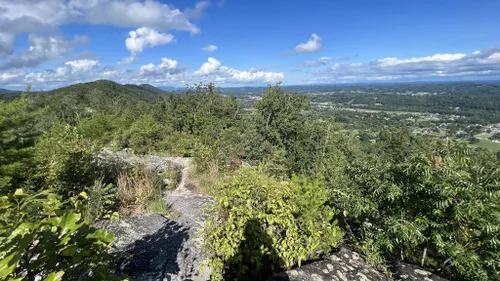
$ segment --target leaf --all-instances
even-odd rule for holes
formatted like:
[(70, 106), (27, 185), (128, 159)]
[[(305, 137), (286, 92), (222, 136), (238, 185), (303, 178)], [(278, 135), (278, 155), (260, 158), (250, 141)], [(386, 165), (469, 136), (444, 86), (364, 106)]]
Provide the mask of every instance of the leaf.
[(15, 252), (0, 261), (0, 279), (3, 280), (12, 273), (17, 266), (19, 262), (21, 256), (17, 253)]
[(344, 217), (347, 217), (349, 213), (348, 210), (344, 210), (343, 213)]
[(118, 221), (120, 220), (120, 216), (118, 212), (113, 212), (110, 219), (112, 221)]
[(90, 234), (86, 237), (96, 239), (106, 243), (111, 243), (115, 238), (114, 234), (111, 232), (107, 231), (103, 229), (98, 229), (93, 233)]
[(61, 281), (64, 274), (64, 271), (58, 271), (60, 272), (55, 272), (48, 275), (47, 278), (44, 279), (44, 281)]
[(61, 251), (61, 255), (64, 256), (74, 256), (78, 249), (79, 248), (75, 245), (70, 245), (66, 247)]
[(67, 233), (68, 231), (72, 231), (75, 229), (76, 223), (80, 220), (81, 216), (81, 215), (76, 213), (70, 212), (68, 212), (63, 215), (59, 224), (61, 228), (61, 234), (63, 235)]
[(24, 189), (19, 188), (17, 189), (16, 190), (14, 194), (14, 196), (19, 197), (24, 196), (26, 195), (23, 190)]
[(81, 197), (85, 199), (86, 200), (88, 200), (88, 196), (86, 192), (82, 191), (79, 195)]

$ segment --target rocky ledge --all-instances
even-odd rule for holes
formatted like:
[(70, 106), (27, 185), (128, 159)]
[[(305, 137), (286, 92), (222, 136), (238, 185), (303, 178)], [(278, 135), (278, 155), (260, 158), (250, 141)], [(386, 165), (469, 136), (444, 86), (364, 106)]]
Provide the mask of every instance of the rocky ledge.
[(394, 268), (393, 278), (391, 279), (386, 275), (369, 265), (355, 252), (345, 247), (341, 247), (339, 250), (331, 254), (327, 257), (321, 260), (308, 262), (300, 267), (286, 272), (279, 273), (272, 277), (269, 281), (387, 281), (391, 280), (412, 281), (449, 281), (422, 269), (417, 266), (405, 263), (398, 263)]

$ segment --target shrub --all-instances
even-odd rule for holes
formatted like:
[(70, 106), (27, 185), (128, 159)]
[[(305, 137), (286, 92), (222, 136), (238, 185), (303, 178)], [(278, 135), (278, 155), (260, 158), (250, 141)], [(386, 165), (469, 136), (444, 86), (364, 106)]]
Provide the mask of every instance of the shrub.
[[(65, 280), (113, 280), (114, 278), (111, 274), (112, 260), (108, 252), (111, 243), (114, 239), (114, 235), (106, 230), (92, 228), (82, 219), (80, 214), (73, 211), (64, 211), (58, 208), (62, 205), (55, 199), (55, 195), (44, 191), (28, 196), (19, 188), (14, 195), (0, 197), (0, 218), (2, 222), (0, 226), (0, 280), (38, 280), (38, 278), (47, 278), (44, 280), (60, 280), (63, 275)], [(34, 205), (40, 211), (35, 214), (35, 219), (27, 220), (33, 212)]]
[(380, 260), (381, 254), (391, 260), (403, 260), (415, 263), (456, 280), (500, 280), (500, 258), (500, 209), (498, 203), (500, 196), (500, 173), (497, 160), (474, 154), (462, 144), (439, 142), (433, 142), (426, 145), (430, 148), (426, 151), (420, 150), (408, 151), (407, 156), (396, 155), (384, 158), (376, 155), (353, 162), (350, 172), (354, 183), (342, 187), (332, 201), (336, 207), (348, 209), (345, 227), (351, 229), (354, 239), (371, 258)]
[(83, 119), (78, 123), (78, 130), (81, 134), (81, 135), (87, 139), (91, 139), (104, 145), (109, 144), (113, 139), (113, 134), (116, 126), (113, 124), (113, 120), (114, 116), (101, 114), (97, 113), (90, 116), (89, 118)]
[(150, 115), (144, 115), (138, 119), (133, 123), (125, 134), (124, 138), (126, 142), (130, 148), (134, 149), (135, 152), (143, 154), (151, 151), (155, 149), (155, 144), (160, 138), (160, 127), (154, 117)]
[(86, 220), (91, 223), (99, 219), (104, 218), (117, 218), (117, 213), (113, 212), (115, 208), (116, 202), (116, 187), (112, 184), (104, 184), (101, 180), (96, 180), (92, 186), (86, 188), (86, 194), (87, 201), (83, 211), (83, 215)]
[(37, 163), (37, 171), (36, 178), (40, 181), (40, 185), (54, 188), (65, 200), (82, 192), (82, 187), (92, 185), (96, 177), (96, 172), (94, 163), (94, 159), (97, 149), (92, 143), (82, 137), (73, 126), (61, 124), (55, 127), (36, 144), (35, 158)]
[(327, 190), (318, 182), (311, 182), (302, 177), (294, 177), (290, 182), (280, 181), (264, 174), (259, 170), (247, 168), (239, 171), (216, 187), (215, 196), (215, 205), (208, 211), (211, 215), (206, 224), (204, 232), (205, 240), (205, 248), (209, 256), (209, 263), (213, 269), (213, 279), (220, 279), (223, 273), (227, 278), (238, 280), (265, 280), (274, 271), (284, 268), (290, 268), (310, 258), (316, 257), (322, 253), (326, 253), (333, 247), (337, 246), (342, 237), (342, 232), (334, 220), (335, 210), (326, 205), (328, 198)]

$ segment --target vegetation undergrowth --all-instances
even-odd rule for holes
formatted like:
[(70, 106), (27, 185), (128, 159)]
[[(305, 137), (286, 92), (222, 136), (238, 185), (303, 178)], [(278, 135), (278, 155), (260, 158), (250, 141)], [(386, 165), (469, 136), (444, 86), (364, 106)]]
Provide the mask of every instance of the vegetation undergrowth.
[(145, 212), (152, 213), (158, 213), (164, 215), (168, 215), (168, 207), (163, 198), (163, 183), (161, 179), (155, 175), (145, 167), (134, 167), (131, 172), (120, 174), (117, 179), (117, 192), (119, 211), (122, 215), (137, 215)]
[[(351, 118), (372, 112), (344, 111), (334, 120), (329, 113), (311, 107), (308, 97), (283, 91), (280, 85), (270, 86), (264, 94), (245, 108), (235, 97), (224, 95), (211, 84), (188, 88), (185, 93), (166, 93), (151, 87), (117, 85), (109, 81), (99, 81), (0, 102), (0, 279), (31, 280), (36, 276), (49, 279), (111, 280), (115, 278), (111, 265), (113, 257), (107, 254), (113, 239), (112, 233), (90, 227), (94, 221), (148, 212), (170, 214), (163, 198), (166, 177), (171, 187), (180, 181), (180, 171), (172, 168), (159, 177), (142, 167), (104, 166), (99, 161), (99, 153), (105, 147), (131, 150), (138, 154), (160, 153), (166, 155), (192, 157), (194, 166), (189, 172), (188, 185), (200, 186), (198, 191), (213, 194), (215, 202), (204, 230), (206, 250), (216, 279), (263, 280), (273, 273), (325, 254), (342, 243), (355, 244), (375, 267), (399, 261), (415, 263), (426, 269), (453, 280), (500, 280), (500, 159), (494, 153), (479, 149), (471, 149), (453, 138), (447, 141), (412, 133), (408, 127), (379, 125), (369, 133), (355, 132), (345, 127)], [(366, 127), (377, 123), (366, 117)], [(345, 103), (353, 97), (337, 97)], [(398, 122), (407, 117), (398, 115)]]
[(205, 229), (205, 247), (210, 257), (209, 264), (214, 270), (212, 274), (215, 281), (224, 276), (226, 280), (267, 280), (273, 273), (282, 269), (288, 269), (302, 262), (329, 252), (332, 248), (339, 245), (343, 235), (334, 218), (336, 210), (328, 205), (328, 190), (319, 182), (312, 182), (303, 177), (293, 177), (290, 182), (281, 181), (265, 174), (262, 170), (248, 168), (237, 172), (217, 186), (215, 193), (216, 203), (209, 212), (210, 216)]

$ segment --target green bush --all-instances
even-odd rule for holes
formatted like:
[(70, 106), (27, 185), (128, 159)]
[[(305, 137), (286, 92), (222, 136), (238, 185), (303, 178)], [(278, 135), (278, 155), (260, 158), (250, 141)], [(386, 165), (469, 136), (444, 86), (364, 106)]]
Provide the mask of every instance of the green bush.
[(131, 148), (136, 152), (142, 154), (150, 152), (155, 149), (156, 142), (160, 140), (160, 127), (152, 115), (144, 115), (135, 121), (125, 133), (123, 137), (125, 141), (121, 141)]
[(101, 114), (95, 114), (88, 118), (83, 119), (79, 122), (77, 127), (79, 132), (83, 137), (87, 139), (94, 140), (99, 143), (105, 145), (109, 144), (113, 139), (113, 135), (115, 131), (116, 127), (114, 123), (114, 116)]
[(35, 158), (37, 165), (37, 170), (36, 179), (40, 182), (40, 186), (46, 186), (55, 189), (65, 200), (78, 194), (83, 191), (82, 187), (92, 185), (96, 177), (96, 173), (94, 161), (94, 157), (97, 151), (97, 147), (80, 135), (75, 127), (61, 124), (55, 127), (36, 144)]
[(208, 211), (211, 215), (208, 221), (204, 232), (205, 238), (205, 247), (209, 256), (210, 265), (213, 269), (213, 279), (220, 279), (222, 274), (236, 280), (267, 280), (268, 275), (282, 268), (290, 268), (306, 260), (327, 252), (338, 245), (343, 235), (334, 218), (335, 210), (327, 205), (328, 197), (327, 190), (318, 182), (311, 182), (302, 177), (295, 177), (289, 182), (281, 181), (266, 175), (261, 171), (254, 169), (247, 168), (239, 171), (216, 187), (215, 196), (215, 205)]
[[(66, 280), (114, 280), (110, 270), (112, 266), (112, 259), (108, 252), (111, 243), (114, 239), (114, 235), (106, 230), (92, 228), (82, 219), (80, 214), (73, 211), (64, 211), (58, 208), (62, 205), (56, 200), (54, 195), (44, 191), (28, 196), (21, 189), (17, 189), (14, 195), (0, 197), (0, 218), (2, 222), (0, 226), (0, 280), (38, 280), (35, 278), (47, 278), (44, 280), (61, 280), (61, 275)], [(39, 212), (33, 213), (34, 207)], [(36, 218), (30, 218), (31, 214)]]
[(428, 144), (426, 151), (409, 146), (404, 153), (396, 153), (391, 156), (386, 154), (382, 157), (374, 155), (351, 162), (350, 174), (352, 183), (336, 190), (336, 194), (332, 201), (337, 208), (343, 208), (349, 211), (343, 227), (350, 230), (353, 238), (369, 256), (370, 259), (380, 262), (382, 257), (392, 260), (401, 260), (417, 263), (426, 268), (437, 272), (454, 280), (500, 280), (500, 204), (500, 172), (497, 160), (474, 154), (462, 144), (448, 143), (436, 141)]
[(83, 215), (86, 220), (90, 223), (102, 218), (116, 218), (118, 214), (113, 211), (117, 209), (117, 202), (116, 187), (112, 184), (104, 184), (101, 180), (96, 180), (92, 186), (86, 188), (86, 200), (85, 205), (83, 211)]

